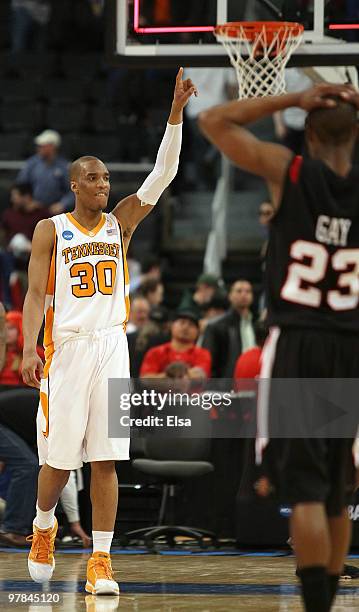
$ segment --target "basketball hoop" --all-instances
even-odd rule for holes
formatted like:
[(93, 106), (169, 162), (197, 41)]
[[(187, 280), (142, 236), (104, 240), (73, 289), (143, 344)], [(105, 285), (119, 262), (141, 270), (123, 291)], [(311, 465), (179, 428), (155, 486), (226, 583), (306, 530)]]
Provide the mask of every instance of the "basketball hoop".
[(289, 22), (230, 22), (225, 24), (216, 26), (214, 33), (218, 42), (222, 43), (228, 52), (231, 62), (236, 71), (239, 87), (239, 99), (272, 95), (279, 95), (285, 93), (285, 76), (284, 71), (291, 55), (301, 42), (304, 29), (302, 24)]

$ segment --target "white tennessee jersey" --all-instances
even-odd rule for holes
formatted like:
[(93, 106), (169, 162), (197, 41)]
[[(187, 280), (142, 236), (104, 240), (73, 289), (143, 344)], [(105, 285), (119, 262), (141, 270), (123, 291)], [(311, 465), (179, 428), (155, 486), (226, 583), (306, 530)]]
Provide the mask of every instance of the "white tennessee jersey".
[(47, 361), (57, 347), (70, 338), (107, 328), (125, 326), (129, 312), (129, 279), (121, 228), (114, 214), (103, 214), (100, 223), (91, 231), (81, 226), (69, 212), (52, 217), (55, 228), (54, 248), (51, 261), (45, 301), (45, 327), (44, 342)]

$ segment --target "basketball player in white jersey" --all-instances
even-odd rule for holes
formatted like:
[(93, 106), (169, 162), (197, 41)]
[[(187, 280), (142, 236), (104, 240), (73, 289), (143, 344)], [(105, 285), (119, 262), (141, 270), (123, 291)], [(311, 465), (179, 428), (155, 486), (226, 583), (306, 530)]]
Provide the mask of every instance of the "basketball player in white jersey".
[[(94, 157), (82, 157), (71, 165), (71, 188), (76, 197), (75, 211), (40, 221), (35, 230), (29, 267), (29, 287), (23, 310), (24, 347), (23, 360), (23, 379), (26, 384), (40, 389), (40, 402), (37, 422), (39, 459), (42, 466), (39, 474), (37, 512), (33, 525), (32, 546), (28, 561), (30, 576), (38, 583), (51, 579), (55, 565), (54, 544), (57, 528), (55, 509), (61, 492), (68, 479), (70, 471), (82, 466), (83, 461), (91, 462), (91, 490), (93, 533), (93, 553), (88, 563), (86, 591), (93, 594), (119, 594), (119, 586), (114, 580), (109, 555), (117, 509), (118, 491), (115, 460), (129, 460), (129, 439), (109, 439), (108, 434), (108, 378), (129, 378), (129, 362), (125, 327), (129, 311), (129, 281), (126, 260), (126, 251), (135, 228), (154, 206), (177, 172), (181, 145), (183, 110), (192, 94), (198, 94), (191, 80), (182, 81), (183, 68), (177, 74), (173, 101), (166, 130), (158, 152), (155, 167), (136, 194), (131, 195), (119, 202), (111, 214), (105, 214), (110, 188), (109, 173), (104, 163)], [(36, 352), (36, 343), (45, 312), (45, 333), (44, 338), (46, 362), (44, 367)]]

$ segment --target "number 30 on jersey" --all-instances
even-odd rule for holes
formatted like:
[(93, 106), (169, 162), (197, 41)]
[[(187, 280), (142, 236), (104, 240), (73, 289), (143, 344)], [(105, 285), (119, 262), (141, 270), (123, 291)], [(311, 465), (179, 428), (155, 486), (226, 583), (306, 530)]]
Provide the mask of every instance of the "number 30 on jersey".
[(105, 261), (99, 261), (95, 266), (88, 262), (73, 264), (70, 269), (70, 276), (73, 278), (78, 278), (79, 282), (72, 285), (72, 293), (76, 298), (92, 297), (97, 291), (104, 295), (112, 295), (114, 289), (116, 278), (117, 264), (115, 261), (107, 260)]
[[(328, 291), (326, 295), (327, 306), (336, 311), (351, 310), (357, 308), (359, 303), (359, 249), (339, 249), (331, 256), (323, 245), (303, 240), (297, 240), (291, 246), (290, 255), (295, 261), (289, 265), (287, 278), (281, 291), (282, 299), (306, 306), (317, 308), (322, 304), (323, 292), (315, 285), (324, 279), (330, 263), (333, 270), (340, 272), (337, 283), (337, 288)], [(299, 263), (305, 259), (310, 259), (308, 264)]]

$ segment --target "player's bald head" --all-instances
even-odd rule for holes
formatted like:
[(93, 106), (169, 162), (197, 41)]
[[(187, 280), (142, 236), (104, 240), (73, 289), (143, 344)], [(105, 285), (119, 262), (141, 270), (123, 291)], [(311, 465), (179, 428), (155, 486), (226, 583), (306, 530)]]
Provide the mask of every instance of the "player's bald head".
[(319, 108), (314, 110), (309, 113), (306, 122), (306, 129), (314, 133), (322, 144), (333, 146), (337, 146), (349, 144), (356, 135), (357, 127), (357, 110), (355, 105), (342, 99), (341, 97), (330, 95), (328, 98), (337, 102), (335, 107)]
[(101, 168), (106, 168), (104, 163), (96, 157), (92, 156), (82, 156), (73, 162), (70, 167), (70, 181), (77, 181), (80, 175), (82, 170), (87, 169), (88, 166), (92, 165), (97, 166), (101, 166)]

